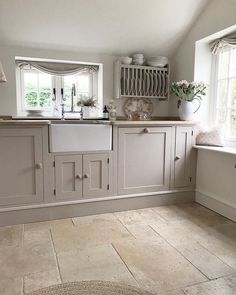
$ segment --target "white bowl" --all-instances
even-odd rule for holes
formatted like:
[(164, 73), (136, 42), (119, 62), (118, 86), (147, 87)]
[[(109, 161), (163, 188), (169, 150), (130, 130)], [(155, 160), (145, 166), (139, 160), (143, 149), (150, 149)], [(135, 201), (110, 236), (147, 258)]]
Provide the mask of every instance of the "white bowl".
[(121, 57), (120, 60), (122, 64), (127, 64), (128, 65), (132, 63), (132, 58), (127, 56), (123, 56), (125, 57)]
[(35, 110), (28, 110), (26, 111), (29, 117), (30, 116), (41, 116), (44, 111), (40, 109), (41, 110), (37, 109), (33, 109)]
[(147, 63), (149, 66), (158, 67), (165, 67), (168, 63), (168, 58), (166, 57), (160, 56), (156, 56), (158, 57), (151, 57), (147, 59)]
[(136, 65), (143, 65), (145, 61), (145, 59), (135, 59), (134, 61), (133, 59), (133, 64)]
[(139, 58), (137, 59), (141, 58), (144, 58), (144, 55), (142, 53), (138, 53), (133, 55), (133, 59)]

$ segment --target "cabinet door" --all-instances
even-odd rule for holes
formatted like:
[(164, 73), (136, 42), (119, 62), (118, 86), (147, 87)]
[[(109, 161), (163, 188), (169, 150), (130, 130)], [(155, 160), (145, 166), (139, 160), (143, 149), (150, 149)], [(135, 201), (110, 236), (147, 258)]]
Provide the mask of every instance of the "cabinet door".
[(82, 198), (82, 155), (59, 155), (55, 157), (55, 179), (56, 187), (55, 185), (56, 195), (56, 199), (73, 200)]
[(179, 187), (183, 187), (191, 185), (191, 161), (192, 139), (192, 127), (187, 127), (177, 126), (176, 129), (175, 151), (174, 168), (174, 187), (178, 188)]
[(170, 181), (170, 161), (171, 127), (150, 127), (146, 128), (119, 128), (118, 171), (118, 193), (122, 194), (139, 193), (154, 192), (168, 189)]
[(109, 155), (107, 154), (89, 154), (83, 156), (83, 196), (84, 198), (95, 197), (100, 197), (107, 196), (109, 192)]
[(39, 202), (43, 200), (43, 187), (42, 146), (42, 132), (41, 128), (12, 128), (0, 128), (0, 205), (10, 205)]

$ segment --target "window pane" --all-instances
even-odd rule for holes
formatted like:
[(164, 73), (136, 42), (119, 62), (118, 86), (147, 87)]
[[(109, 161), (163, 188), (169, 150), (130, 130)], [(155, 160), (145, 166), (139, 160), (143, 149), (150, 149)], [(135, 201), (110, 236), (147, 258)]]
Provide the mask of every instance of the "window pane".
[(236, 76), (236, 48), (233, 48), (231, 51), (231, 60), (230, 64), (231, 72), (231, 77), (234, 76)]
[(227, 109), (225, 108), (223, 109), (218, 109), (217, 114), (217, 123), (220, 124), (224, 124), (226, 123), (227, 115)]
[(37, 92), (35, 92), (31, 91), (31, 92), (26, 93), (25, 98), (26, 107), (28, 108), (32, 108), (37, 107)]
[(89, 96), (89, 74), (81, 74), (77, 75), (77, 80), (78, 90), (79, 94), (83, 94)]
[(230, 122), (230, 127), (229, 134), (230, 132), (229, 136), (232, 138), (236, 138), (236, 109), (235, 109), (231, 111)]
[(71, 99), (72, 85), (75, 84), (76, 84), (76, 75), (71, 75), (63, 77), (64, 85), (64, 98), (66, 98), (65, 104), (67, 107), (71, 107)]
[(52, 101), (51, 98), (51, 92), (48, 92), (44, 91), (46, 92), (41, 92), (39, 93), (40, 107), (48, 107), (50, 106)]
[(224, 78), (228, 76), (229, 62), (229, 50), (227, 50), (223, 51), (220, 55), (219, 68), (219, 78)]
[(46, 74), (39, 74), (39, 100), (40, 107), (48, 107), (51, 105), (52, 99), (52, 78), (50, 75)]
[(26, 92), (29, 91), (33, 90), (36, 91), (38, 87), (37, 74), (35, 73), (26, 73), (28, 72), (24, 73), (24, 85)]
[(231, 84), (231, 108), (236, 109), (236, 79), (232, 79)]
[(227, 94), (228, 80), (224, 79), (226, 80), (220, 80), (218, 83), (218, 107), (226, 107), (227, 105)]

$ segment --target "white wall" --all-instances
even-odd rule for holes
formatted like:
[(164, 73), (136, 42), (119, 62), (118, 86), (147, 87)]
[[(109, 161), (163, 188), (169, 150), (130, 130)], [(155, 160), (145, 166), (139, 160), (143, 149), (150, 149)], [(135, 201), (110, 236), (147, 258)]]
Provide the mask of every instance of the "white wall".
[[(40, 58), (57, 59), (77, 61), (94, 62), (103, 63), (104, 79), (104, 87), (103, 91), (104, 97), (104, 104), (108, 103), (109, 100), (113, 98), (113, 63), (119, 57), (115, 56), (102, 54), (85, 53), (74, 51), (66, 51), (45, 49), (14, 47), (5, 45), (0, 47), (0, 59), (3, 65), (4, 69), (7, 79), (7, 83), (0, 83), (0, 115), (11, 115), (16, 116), (17, 112), (16, 93), (16, 86), (15, 63), (15, 56), (30, 57)], [(153, 100), (155, 108), (153, 115), (156, 116), (168, 116), (168, 102), (160, 102), (156, 100)], [(118, 115), (123, 115), (123, 111), (122, 107), (125, 99), (120, 99), (122, 100), (117, 101), (118, 111)]]
[[(195, 42), (219, 31), (221, 31), (235, 24), (236, 24), (236, 0), (212, 0), (205, 9), (200, 16), (182, 42), (180, 46), (174, 55), (172, 59), (172, 80), (177, 81), (183, 79), (190, 80), (194, 80), (194, 72), (195, 50)], [(176, 101), (176, 97), (171, 97), (169, 107), (169, 115), (177, 115)], [(205, 79), (204, 75), (201, 80)], [(197, 79), (200, 79), (199, 75)]]

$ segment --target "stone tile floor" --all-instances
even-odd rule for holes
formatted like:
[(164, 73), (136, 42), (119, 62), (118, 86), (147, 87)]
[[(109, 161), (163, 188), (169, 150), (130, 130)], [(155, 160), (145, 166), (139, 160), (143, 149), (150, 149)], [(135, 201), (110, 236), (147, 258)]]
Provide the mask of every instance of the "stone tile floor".
[(0, 227), (0, 295), (22, 295), (37, 289), (62, 282), (85, 280), (106, 280), (122, 282), (149, 290), (155, 294), (170, 295), (236, 295), (236, 223), (229, 220), (195, 203), (142, 209), (123, 212), (36, 223), (3, 227)]

